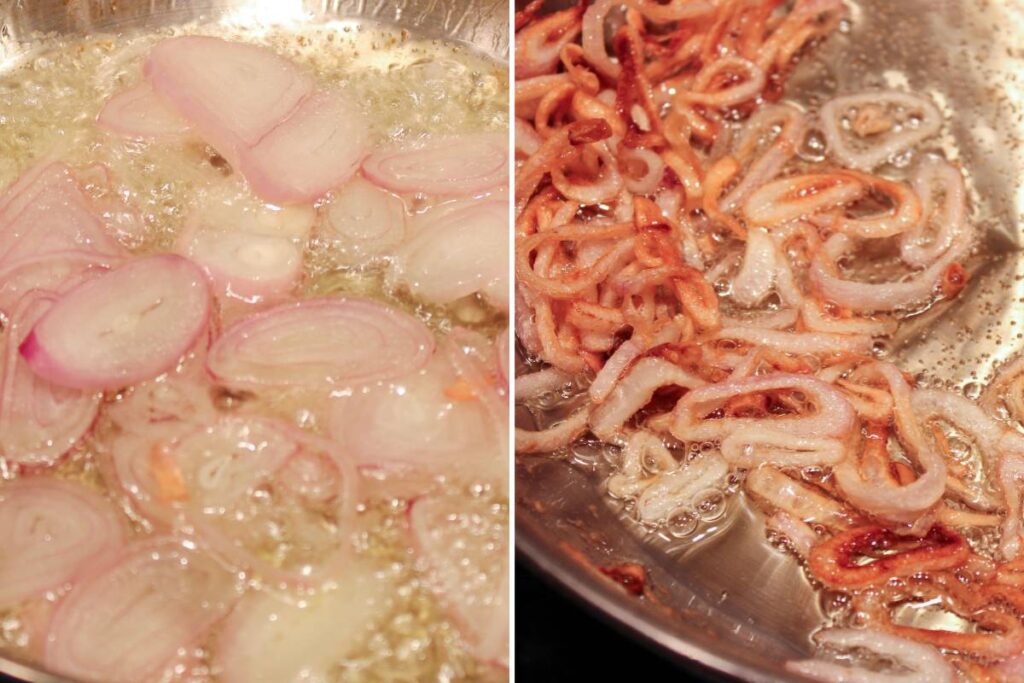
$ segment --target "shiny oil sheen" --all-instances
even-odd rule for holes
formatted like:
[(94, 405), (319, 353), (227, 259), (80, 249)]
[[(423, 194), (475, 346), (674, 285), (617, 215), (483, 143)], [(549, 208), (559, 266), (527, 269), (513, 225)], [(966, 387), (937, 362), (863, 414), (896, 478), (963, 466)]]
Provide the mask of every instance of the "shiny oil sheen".
[[(1019, 0), (849, 0), (850, 22), (804, 60), (787, 85), (787, 97), (812, 106), (835, 94), (882, 87), (903, 88), (930, 95), (940, 105), (946, 120), (941, 145), (949, 158), (967, 168), (972, 215), (982, 234), (969, 285), (955, 302), (914, 315), (887, 345), (886, 356), (927, 384), (961, 391), (975, 399), (1000, 363), (1024, 348), (1024, 261), (1018, 252), (1024, 206), (1024, 3)], [(573, 461), (526, 457), (516, 461), (517, 547), (522, 556), (600, 613), (680, 660), (691, 660), (739, 679), (759, 682), (804, 680), (783, 670), (785, 660), (812, 654), (811, 633), (829, 619), (836, 602), (812, 589), (796, 560), (767, 544), (761, 517), (740, 495), (730, 499), (722, 517), (702, 523), (681, 542), (642, 534), (616, 510), (600, 489), (603, 456), (593, 447), (573, 446)], [(636, 561), (646, 567), (651, 594), (641, 600), (620, 589), (593, 568)], [(517, 416), (527, 427), (531, 417), (522, 411)]]

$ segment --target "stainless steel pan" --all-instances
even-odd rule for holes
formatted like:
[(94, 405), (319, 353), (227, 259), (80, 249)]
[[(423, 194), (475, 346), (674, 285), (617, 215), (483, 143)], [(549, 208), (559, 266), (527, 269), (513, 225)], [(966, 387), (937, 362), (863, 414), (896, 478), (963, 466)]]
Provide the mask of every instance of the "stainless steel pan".
[[(787, 93), (806, 100), (869, 86), (907, 87), (931, 93), (944, 105), (949, 122), (948, 151), (959, 150), (959, 160), (970, 172), (976, 219), (987, 235), (971, 284), (953, 306), (924, 315), (907, 327), (890, 351), (903, 368), (964, 388), (971, 396), (981, 389), (997, 362), (1024, 348), (1024, 264), (1017, 247), (1024, 211), (1024, 10), (1020, 0), (863, 0), (852, 2), (852, 24), (826, 42), (794, 75)], [(664, 552), (670, 544), (643, 540), (597, 492), (601, 467), (592, 449), (580, 448), (576, 464), (524, 457), (517, 463), (517, 547), (521, 556), (605, 617), (669, 653), (748, 681), (797, 681), (781, 667), (785, 660), (811, 653), (810, 634), (822, 620), (823, 607), (794, 560), (766, 545), (761, 520), (736, 501), (723, 519), (703, 527), (713, 535), (689, 551)], [(652, 594), (642, 599), (629, 595), (593, 568), (633, 561), (646, 567)]]
[[(19, 56), (29, 51), (40, 34), (53, 33), (76, 35), (146, 30), (197, 21), (215, 21), (229, 13), (240, 11), (253, 20), (298, 16), (309, 21), (342, 17), (408, 28), (418, 36), (440, 38), (464, 42), (500, 60), (507, 60), (509, 47), (508, 0), (236, 0), (0, 0), (0, 73), (16, 67)], [(62, 679), (13, 659), (0, 656), (0, 672), (31, 683), (63, 683)], [(0, 100), (0, 115), (5, 104)]]

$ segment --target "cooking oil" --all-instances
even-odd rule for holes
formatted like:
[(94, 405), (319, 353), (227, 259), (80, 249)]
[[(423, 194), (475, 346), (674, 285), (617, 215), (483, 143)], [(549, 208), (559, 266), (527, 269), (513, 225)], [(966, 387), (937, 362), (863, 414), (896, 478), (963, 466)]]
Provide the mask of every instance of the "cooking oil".
[[(86, 191), (130, 207), (142, 220), (118, 237), (124, 246), (139, 255), (169, 250), (187, 219), (232, 172), (222, 157), (204, 143), (162, 144), (121, 139), (98, 129), (94, 122), (107, 98), (142, 79), (142, 66), (150, 47), (162, 39), (183, 34), (208, 35), (266, 46), (312, 72), (321, 84), (341, 88), (366, 117), (374, 145), (413, 142), (424, 136), (508, 130), (508, 68), (460, 44), (418, 38), (407, 31), (352, 20), (270, 27), (204, 23), (143, 33), (69, 38), (40, 36), (26, 56), (0, 78), (0, 188), (8, 185), (37, 162), (60, 159), (78, 170), (106, 166), (105, 183), (89, 184), (87, 170), (82, 175)], [(465, 651), (461, 637), (416, 567), (407, 528), (408, 491), (382, 495), (358, 509), (355, 552), (388, 567), (396, 586), (390, 608), (377, 628), (331, 672), (332, 682), (501, 680), (507, 673), (478, 663)], [(457, 324), (489, 335), (507, 326), (507, 316), (474, 296), (445, 307), (427, 306), (384, 286), (383, 266), (338, 268), (328, 246), (312, 239), (307, 249), (301, 296), (352, 295), (370, 297), (415, 314), (440, 334)], [(222, 414), (239, 411), (281, 417), (313, 432), (323, 431), (324, 396), (296, 390), (265, 399), (242, 393), (218, 396), (213, 403)], [(33, 609), (0, 614), (0, 645), (8, 655), (35, 662), (40, 653)], [(95, 433), (59, 466), (58, 473), (102, 489), (106, 486), (95, 459), (112, 427), (102, 413)], [(506, 495), (499, 483), (437, 477), (425, 485), (491, 501), (491, 525), (507, 535), (509, 510)], [(211, 658), (217, 634), (165, 674), (166, 683), (215, 683), (218, 677)], [(137, 535), (151, 534), (148, 524), (126, 506)], [(410, 198), (410, 210), (422, 209), (423, 198)]]

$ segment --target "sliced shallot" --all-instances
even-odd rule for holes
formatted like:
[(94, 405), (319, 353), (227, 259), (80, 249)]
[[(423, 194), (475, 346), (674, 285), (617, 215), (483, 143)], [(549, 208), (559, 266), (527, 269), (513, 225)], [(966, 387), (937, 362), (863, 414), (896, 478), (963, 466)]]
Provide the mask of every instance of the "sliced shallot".
[(97, 122), (100, 127), (124, 137), (135, 139), (150, 139), (160, 141), (177, 141), (189, 134), (191, 129), (187, 122), (161, 100), (154, 92), (149, 83), (145, 81), (111, 97), (105, 104), (98, 117)]
[(835, 650), (864, 650), (898, 664), (901, 670), (882, 672), (856, 665), (851, 666), (819, 660), (789, 661), (785, 667), (791, 671), (823, 683), (916, 683), (921, 680), (930, 683), (954, 683), (957, 679), (957, 674), (938, 649), (900, 637), (873, 630), (845, 629), (826, 629), (818, 633), (815, 638), (819, 645)]
[(846, 166), (868, 172), (881, 164), (893, 161), (896, 157), (938, 132), (942, 122), (941, 113), (927, 97), (895, 91), (859, 93), (834, 98), (822, 106), (820, 114), (821, 125), (827, 142), (829, 155)]
[(233, 386), (252, 387), (277, 386), (323, 386), (341, 388), (403, 376), (425, 366), (434, 349), (433, 336), (423, 324), (409, 315), (368, 300), (337, 298), (324, 298), (285, 304), (245, 318), (227, 330), (211, 347), (207, 367), (216, 378)]
[[(335, 576), (348, 557), (349, 539), (356, 498), (356, 471), (338, 444), (269, 419), (231, 417), (203, 426), (136, 457), (145, 457), (157, 489), (149, 494), (173, 507), (210, 549), (233, 566), (253, 573), (266, 582), (317, 587)], [(289, 538), (289, 543), (268, 556), (264, 550), (278, 543), (280, 535)]]
[(318, 199), (353, 176), (366, 150), (368, 134), (367, 124), (362, 115), (342, 92), (320, 91), (306, 98), (288, 118), (255, 145), (240, 152), (239, 169), (259, 196), (269, 201), (287, 204), (298, 204)]
[(86, 567), (117, 551), (127, 533), (114, 506), (94, 490), (82, 484), (53, 478), (36, 476), (5, 483), (0, 487), (0, 537), (4, 550), (0, 560), (0, 609), (10, 609), (29, 599), (40, 597), (47, 591), (62, 589), (77, 578)]
[[(672, 434), (681, 440), (694, 441), (721, 439), (740, 427), (761, 427), (784, 432), (793, 436), (824, 437), (845, 437), (855, 425), (855, 413), (841, 392), (831, 385), (811, 377), (796, 374), (778, 373), (709, 385), (692, 390), (678, 402), (673, 417)], [(816, 409), (814, 413), (757, 418), (745, 417), (706, 417), (723, 406), (730, 398), (765, 392), (776, 392), (782, 390), (799, 391)]]
[(209, 314), (210, 298), (205, 275), (193, 263), (179, 256), (165, 254), (135, 260), (86, 282), (64, 295), (42, 316), (20, 347), (21, 354), (35, 373), (59, 386), (89, 390), (113, 389), (154, 377), (169, 369), (191, 348), (205, 328)]
[(489, 425), (490, 418), (473, 388), (462, 382), (444, 354), (437, 354), (426, 367), (394, 380), (366, 386), (338, 399), (331, 411), (330, 430), (332, 435), (360, 465), (388, 469), (462, 469), (474, 466), (486, 452), (495, 449), (494, 432)]
[(72, 251), (86, 251), (103, 256), (117, 256), (123, 253), (118, 243), (110, 235), (83, 191), (75, 175), (69, 167), (59, 162), (38, 165), (20, 177), (0, 199), (0, 267), (6, 268), (25, 260)]
[(419, 193), (439, 195), (470, 195), (507, 183), (508, 142), (506, 134), (478, 133), (454, 137), (428, 139), (403, 149), (379, 151), (369, 156), (363, 163), (363, 172), (374, 183), (398, 193)]
[(458, 202), (451, 206), (443, 204), (416, 218), (412, 237), (395, 252), (390, 278), (408, 288), (414, 296), (436, 304), (447, 304), (477, 292), (484, 293), (494, 305), (508, 309), (508, 204), (503, 201), (486, 199)]
[(313, 91), (312, 80), (293, 64), (266, 48), (204, 36), (181, 36), (164, 40), (154, 46), (145, 65), (145, 74), (157, 95), (197, 128), (199, 133), (230, 161), (236, 161), (239, 150), (255, 145), (293, 113)]
[(469, 650), (479, 659), (508, 666), (508, 568), (503, 559), (507, 553), (507, 533), (503, 514), (484, 500), (457, 494), (438, 497), (425, 497), (414, 500), (409, 512), (409, 521), (414, 543), (427, 568), (429, 579), (456, 623)]
[(330, 197), (325, 208), (324, 234), (336, 249), (341, 261), (348, 265), (362, 265), (371, 259), (389, 255), (404, 241), (406, 233), (406, 221), (404, 205), (400, 198), (360, 177), (352, 179)]
[(33, 373), (17, 350), (35, 323), (53, 304), (55, 297), (39, 290), (26, 294), (11, 313), (0, 358), (0, 460), (8, 465), (35, 467), (53, 465), (87, 433), (97, 415), (100, 401), (99, 394), (54, 385)]
[(281, 683), (285, 681), (328, 681), (334, 668), (372, 635), (372, 631), (390, 611), (392, 594), (396, 589), (395, 581), (389, 572), (359, 563), (347, 568), (337, 585), (297, 602), (267, 593), (252, 593), (243, 598), (224, 623), (214, 643), (214, 665), (224, 683)]
[(43, 661), (47, 669), (89, 683), (137, 683), (157, 675), (181, 649), (196, 643), (230, 608), (236, 598), (233, 577), (212, 560), (177, 539), (166, 537), (130, 545), (112, 559), (108, 558), (79, 581), (75, 589), (58, 605), (51, 622)]

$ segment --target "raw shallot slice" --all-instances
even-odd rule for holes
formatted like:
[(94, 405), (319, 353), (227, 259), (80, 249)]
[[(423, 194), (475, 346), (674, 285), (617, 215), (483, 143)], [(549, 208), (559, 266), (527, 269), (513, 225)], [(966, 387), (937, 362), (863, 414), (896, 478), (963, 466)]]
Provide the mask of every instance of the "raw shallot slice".
[(818, 644), (832, 650), (864, 650), (898, 664), (902, 670), (883, 672), (855, 665), (851, 666), (820, 660), (789, 661), (786, 665), (787, 669), (816, 681), (827, 683), (916, 683), (920, 681), (931, 683), (954, 683), (958, 678), (953, 668), (936, 648), (875, 630), (846, 629), (833, 628), (820, 631), (814, 638)]
[(97, 215), (70, 168), (62, 163), (56, 162), (38, 166), (25, 174), (0, 199), (0, 267), (6, 268), (27, 259), (71, 251), (87, 251), (104, 256), (118, 256), (123, 252), (117, 242), (107, 233), (104, 225)]
[(43, 662), (47, 668), (62, 675), (90, 683), (136, 683), (153, 678), (183, 649), (201, 640), (210, 627), (223, 617), (237, 598), (233, 576), (211, 559), (194, 550), (193, 546), (170, 536), (128, 546), (119, 555), (80, 579), (76, 587), (57, 607), (50, 625)]
[(230, 161), (236, 159), (239, 149), (255, 145), (292, 114), (313, 91), (312, 80), (293, 64), (266, 48), (204, 36), (182, 36), (167, 39), (154, 46), (145, 65), (145, 73), (156, 94), (197, 128), (198, 132)]
[(121, 136), (134, 139), (148, 139), (160, 141), (177, 141), (190, 133), (191, 129), (187, 122), (165, 104), (156, 94), (148, 82), (144, 81), (139, 84), (115, 95), (108, 100), (98, 116), (97, 123), (100, 127)]
[(253, 234), (234, 230), (199, 229), (183, 232), (178, 242), (177, 250), (203, 268), (209, 276), (216, 290), (250, 303), (255, 303), (282, 297), (292, 291), (301, 276), (302, 268), (302, 246), (287, 237)]
[(59, 252), (26, 258), (0, 270), (0, 310), (10, 315), (21, 298), (33, 290), (42, 290), (60, 294), (88, 279), (104, 272), (121, 261), (117, 256), (106, 256), (90, 251), (73, 251)]
[(33, 373), (18, 352), (18, 348), (34, 324), (53, 304), (55, 296), (36, 290), (23, 297), (13, 311), (6, 331), (3, 355), (0, 359), (0, 462), (23, 467), (49, 466), (55, 464), (90, 429), (99, 409), (100, 395), (54, 385)]
[(361, 265), (374, 258), (390, 255), (405, 239), (406, 228), (405, 207), (400, 198), (360, 177), (355, 177), (330, 197), (324, 209), (326, 219), (323, 224), (323, 234), (332, 244), (341, 262), (347, 265)]
[(409, 522), (414, 544), (427, 570), (428, 579), (458, 627), (470, 652), (479, 659), (496, 664), (508, 666), (508, 605), (507, 527), (505, 514), (499, 507), (479, 498), (451, 494), (446, 496), (416, 498), (410, 507)]
[(239, 169), (259, 196), (272, 202), (285, 203), (309, 202), (323, 196), (330, 189), (341, 185), (355, 173), (365, 152), (368, 134), (367, 124), (360, 112), (340, 92), (322, 91), (309, 96), (287, 120), (264, 137), (254, 147), (243, 150), (240, 155)]
[(822, 105), (820, 116), (821, 126), (827, 142), (829, 155), (845, 166), (863, 171), (869, 171), (895, 158), (938, 132), (942, 123), (942, 117), (936, 106), (923, 96), (895, 91), (857, 93), (835, 98)]
[(388, 572), (365, 565), (356, 564), (349, 567), (335, 586), (297, 602), (283, 599), (268, 593), (251, 593), (242, 600), (225, 621), (213, 645), (215, 667), (224, 683), (280, 683), (286, 681), (329, 681), (333, 669), (372, 634), (372, 629), (390, 612), (392, 594), (396, 587), (394, 577)]
[(458, 469), (473, 465), (485, 451), (494, 449), (494, 431), (489, 426), (489, 416), (473, 389), (462, 382), (444, 354), (437, 354), (426, 367), (396, 380), (366, 386), (336, 400), (331, 412), (330, 433), (361, 465), (386, 469), (435, 468)]
[(282, 386), (322, 386), (342, 388), (400, 377), (423, 367), (432, 355), (435, 343), (432, 334), (420, 321), (406, 314), (372, 301), (346, 298), (323, 298), (285, 304), (245, 318), (227, 330), (210, 349), (207, 364), (212, 376), (232, 386), (251, 387)]
[(417, 219), (413, 236), (395, 252), (391, 277), (408, 288), (414, 296), (436, 304), (447, 304), (477, 292), (484, 293), (493, 304), (508, 309), (508, 204), (504, 201), (486, 199), (459, 202), (454, 206), (440, 205)]
[(206, 326), (210, 304), (206, 277), (193, 263), (179, 256), (166, 254), (135, 260), (80, 285), (63, 296), (42, 316), (20, 347), (20, 352), (36, 374), (60, 386), (90, 390), (113, 389), (154, 377), (169, 369), (191, 348)]
[(114, 505), (86, 485), (49, 477), (26, 477), (0, 486), (0, 538), (4, 551), (0, 559), (0, 609), (10, 609), (29, 599), (42, 596), (46, 591), (61, 589), (79, 575), (85, 566), (103, 558), (119, 548), (126, 534)]
[(506, 134), (479, 133), (454, 137), (432, 138), (403, 149), (378, 151), (370, 155), (363, 163), (363, 172), (374, 183), (398, 193), (420, 193), (436, 195), (470, 195), (508, 183), (508, 146)]

